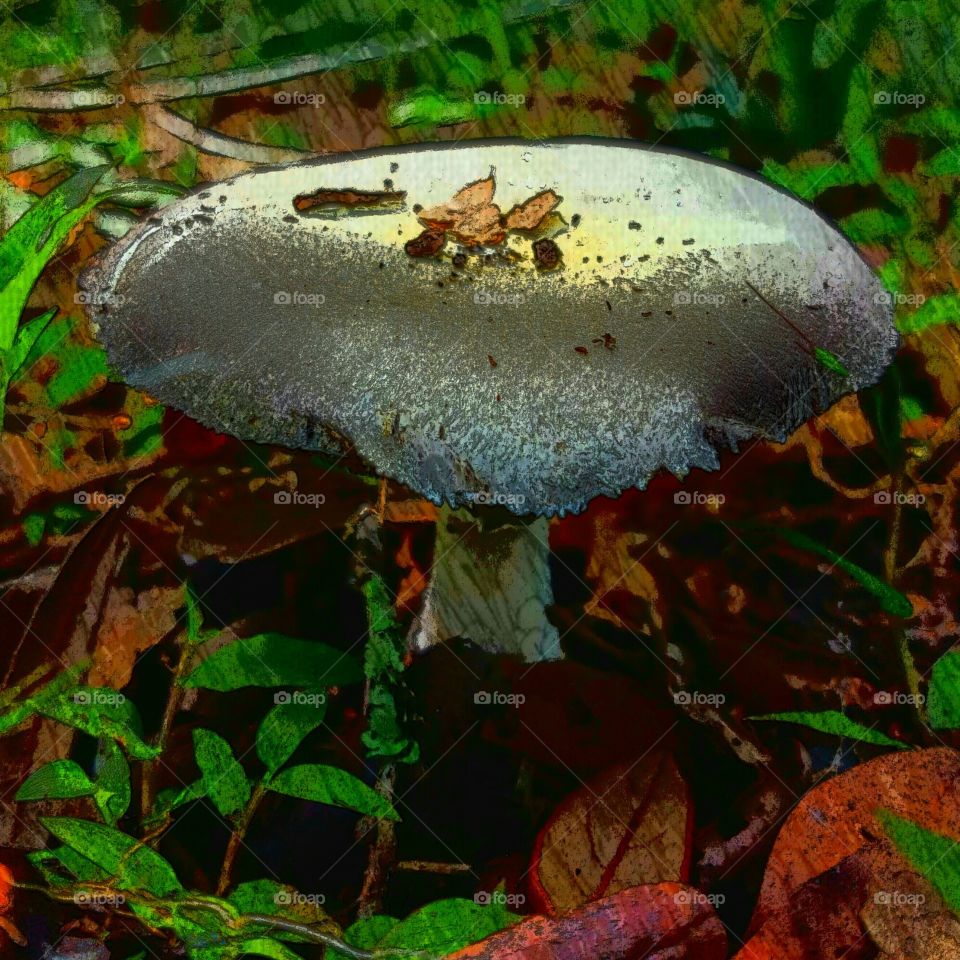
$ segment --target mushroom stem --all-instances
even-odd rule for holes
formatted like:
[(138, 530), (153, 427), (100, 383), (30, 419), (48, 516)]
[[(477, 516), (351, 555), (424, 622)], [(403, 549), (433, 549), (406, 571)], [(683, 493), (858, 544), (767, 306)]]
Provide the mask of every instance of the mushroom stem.
[(548, 621), (545, 608), (554, 602), (549, 569), (548, 519), (542, 517), (531, 520), (517, 518), (493, 507), (484, 508), (482, 516), (465, 509), (455, 511), (445, 506), (438, 511), (432, 572), (420, 615), (412, 627), (412, 647), (419, 652), (456, 637), (467, 639), (489, 653), (517, 655), (528, 662), (557, 659), (562, 656), (557, 628)]

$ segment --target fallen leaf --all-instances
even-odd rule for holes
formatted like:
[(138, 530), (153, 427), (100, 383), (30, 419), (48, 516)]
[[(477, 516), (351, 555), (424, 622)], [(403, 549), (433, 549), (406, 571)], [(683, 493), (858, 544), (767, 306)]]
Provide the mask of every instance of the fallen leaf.
[(636, 958), (647, 960), (723, 960), (727, 954), (727, 941), (724, 927), (704, 894), (675, 882), (629, 888), (589, 904), (581, 909), (558, 918), (534, 916), (451, 955), (449, 960), (625, 960)]
[(767, 919), (788, 913), (792, 896), (802, 884), (833, 867), (871, 841), (886, 836), (876, 811), (883, 807), (932, 831), (960, 839), (960, 753), (944, 747), (907, 752), (886, 754), (821, 783), (802, 798), (783, 825), (770, 856), (750, 930), (757, 931)]
[(541, 831), (532, 856), (531, 881), (535, 905), (549, 915), (562, 913), (597, 899), (640, 884), (685, 880), (688, 875), (693, 822), (688, 789), (671, 755), (663, 750), (647, 754), (641, 761), (618, 765), (565, 799)]
[(496, 204), (488, 204), (470, 212), (455, 222), (449, 231), (452, 237), (465, 246), (494, 245), (501, 243), (506, 234), (501, 224), (501, 210)]
[(427, 226), (437, 229), (449, 229), (476, 210), (491, 204), (495, 189), (495, 179), (492, 172), (488, 177), (471, 183), (461, 189), (446, 203), (421, 211), (418, 215), (418, 219)]
[(562, 198), (551, 190), (547, 189), (531, 197), (522, 203), (515, 206), (508, 211), (503, 220), (504, 226), (511, 230), (535, 230), (555, 207), (561, 202)]

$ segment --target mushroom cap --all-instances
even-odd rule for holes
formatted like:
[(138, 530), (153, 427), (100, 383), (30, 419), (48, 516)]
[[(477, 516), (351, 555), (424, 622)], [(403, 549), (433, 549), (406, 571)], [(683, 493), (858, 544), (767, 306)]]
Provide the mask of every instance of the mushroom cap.
[[(596, 495), (615, 496), (665, 468), (682, 478), (691, 468), (717, 469), (719, 450), (755, 436), (779, 440), (842, 395), (877, 381), (898, 346), (889, 295), (850, 243), (815, 210), (760, 179), (717, 162), (629, 142), (582, 139), (474, 141), (391, 148), (256, 171), (195, 191), (142, 222), (101, 256), (81, 279), (91, 319), (111, 359), (128, 382), (213, 428), (242, 438), (334, 453), (351, 450), (377, 470), (438, 503), (502, 503), (515, 513), (548, 515), (580, 510)], [(486, 177), (492, 167), (503, 212), (546, 189), (562, 197), (549, 230), (563, 258), (559, 269), (543, 270), (532, 253), (536, 236), (515, 232), (496, 248), (459, 249), (452, 241), (436, 256), (413, 258), (403, 247), (424, 229), (415, 212), (445, 203), (465, 185)], [(402, 191), (402, 201), (372, 207), (329, 204), (303, 212), (293, 199), (319, 191)], [(838, 357), (843, 367), (830, 369), (814, 356), (818, 347)]]

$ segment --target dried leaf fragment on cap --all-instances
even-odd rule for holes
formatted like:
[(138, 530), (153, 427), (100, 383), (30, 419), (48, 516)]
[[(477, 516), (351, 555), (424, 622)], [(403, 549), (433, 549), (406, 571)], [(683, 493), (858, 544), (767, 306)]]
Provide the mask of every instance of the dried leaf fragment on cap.
[(447, 202), (420, 212), (418, 217), (426, 226), (441, 229), (448, 229), (454, 227), (477, 210), (491, 205), (495, 189), (495, 179), (492, 171), (486, 178), (468, 184), (460, 190)]
[(514, 206), (504, 217), (504, 226), (510, 230), (535, 230), (552, 211), (558, 206), (562, 199), (554, 191), (547, 189), (529, 198), (522, 203)]

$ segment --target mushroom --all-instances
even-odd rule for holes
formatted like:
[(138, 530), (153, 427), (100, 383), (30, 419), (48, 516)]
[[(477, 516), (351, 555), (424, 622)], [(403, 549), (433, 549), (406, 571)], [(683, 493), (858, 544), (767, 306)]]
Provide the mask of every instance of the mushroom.
[[(633, 143), (594, 139), (473, 141), (391, 148), (254, 171), (188, 195), (140, 224), (101, 256), (81, 280), (94, 328), (127, 382), (219, 431), (262, 442), (357, 455), (375, 470), (441, 505), (432, 577), (412, 641), (419, 648), (455, 636), (532, 660), (560, 656), (559, 636), (544, 612), (551, 601), (546, 520), (646, 482), (661, 469), (683, 478), (691, 468), (717, 469), (719, 451), (756, 436), (781, 441), (812, 414), (879, 378), (899, 343), (883, 286), (854, 249), (819, 213), (764, 181), (721, 163)], [(459, 243), (442, 220), (425, 230), (417, 212), (447, 208), (471, 186), (483, 198), (484, 242)], [(538, 226), (521, 214), (537, 196), (548, 196), (550, 212)], [(498, 232), (491, 202), (514, 213)]]

